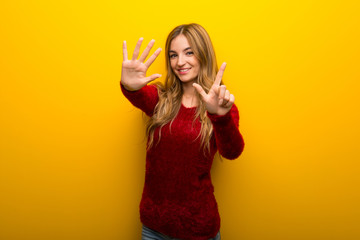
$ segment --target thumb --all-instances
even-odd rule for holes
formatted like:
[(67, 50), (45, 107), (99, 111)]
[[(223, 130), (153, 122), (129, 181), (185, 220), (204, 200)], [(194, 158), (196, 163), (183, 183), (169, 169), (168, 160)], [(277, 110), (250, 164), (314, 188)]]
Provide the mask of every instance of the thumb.
[(146, 84), (152, 81), (153, 81), (158, 78), (162, 76), (161, 74), (154, 74), (150, 76), (145, 78), (145, 80)]
[(204, 90), (199, 84), (195, 83), (193, 83), (193, 86), (200, 95), (205, 99), (207, 96), (206, 92)]

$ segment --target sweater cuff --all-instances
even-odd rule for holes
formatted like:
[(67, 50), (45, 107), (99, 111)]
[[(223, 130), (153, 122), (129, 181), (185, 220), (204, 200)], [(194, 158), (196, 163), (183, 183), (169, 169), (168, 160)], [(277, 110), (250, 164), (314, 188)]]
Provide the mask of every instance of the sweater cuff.
[(224, 115), (222, 115), (212, 114), (208, 112), (207, 111), (207, 116), (208, 116), (212, 123), (221, 124), (227, 124), (230, 120), (231, 122), (232, 117), (231, 114), (231, 110), (230, 110)]

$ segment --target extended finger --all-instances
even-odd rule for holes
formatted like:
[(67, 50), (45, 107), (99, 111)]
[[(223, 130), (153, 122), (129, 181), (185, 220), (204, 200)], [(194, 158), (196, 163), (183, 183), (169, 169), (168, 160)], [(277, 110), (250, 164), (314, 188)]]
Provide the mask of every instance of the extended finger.
[(226, 62), (224, 62), (221, 66), (216, 76), (216, 78), (214, 82), (214, 85), (220, 86), (220, 85), (224, 71), (226, 66)]
[(152, 64), (160, 53), (162, 49), (160, 48), (158, 48), (149, 58), (144, 64), (148, 67)]
[(139, 54), (140, 48), (143, 40), (142, 36), (138, 41), (133, 53), (132, 60), (136, 60)]
[(219, 105), (223, 104), (224, 100), (224, 98), (226, 91), (226, 86), (224, 85), (222, 85), (218, 88), (220, 88), (219, 93)]
[(193, 86), (200, 95), (205, 99), (207, 96), (206, 92), (204, 90), (199, 84), (195, 83), (193, 83)]
[(124, 39), (123, 44), (123, 61), (124, 61), (128, 60), (128, 56), (126, 42)]
[(145, 60), (154, 44), (155, 40), (153, 38), (149, 43), (146, 48), (141, 55), (139, 59), (139, 61), (143, 62)]

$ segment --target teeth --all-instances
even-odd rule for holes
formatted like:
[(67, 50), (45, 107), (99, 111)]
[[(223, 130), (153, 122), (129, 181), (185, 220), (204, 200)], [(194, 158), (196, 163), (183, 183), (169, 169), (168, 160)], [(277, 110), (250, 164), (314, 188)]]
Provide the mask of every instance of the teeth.
[(184, 70), (179, 70), (180, 72), (184, 72), (190, 70), (188, 69), (182, 69)]

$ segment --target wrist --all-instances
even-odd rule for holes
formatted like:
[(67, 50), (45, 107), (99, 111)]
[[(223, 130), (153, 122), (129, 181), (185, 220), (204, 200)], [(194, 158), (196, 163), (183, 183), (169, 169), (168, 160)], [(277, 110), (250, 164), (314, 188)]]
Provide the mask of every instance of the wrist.
[(130, 91), (136, 91), (140, 89), (134, 89), (122, 83), (124, 82), (120, 81), (120, 84), (125, 90)]

